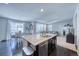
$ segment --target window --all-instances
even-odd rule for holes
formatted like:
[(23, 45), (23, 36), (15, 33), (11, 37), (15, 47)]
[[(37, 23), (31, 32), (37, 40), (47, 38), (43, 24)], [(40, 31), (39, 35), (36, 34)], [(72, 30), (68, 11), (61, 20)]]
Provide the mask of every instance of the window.
[(48, 25), (48, 31), (52, 31), (52, 25)]
[(14, 33), (13, 34), (16, 32), (17, 32), (21, 31), (23, 34), (24, 30), (24, 23), (14, 22), (10, 21), (9, 24), (10, 22), (10, 33)]
[(46, 24), (43, 24), (43, 31), (46, 31)]
[(45, 24), (37, 23), (36, 26), (36, 31), (37, 33), (42, 31), (46, 31), (46, 25)]

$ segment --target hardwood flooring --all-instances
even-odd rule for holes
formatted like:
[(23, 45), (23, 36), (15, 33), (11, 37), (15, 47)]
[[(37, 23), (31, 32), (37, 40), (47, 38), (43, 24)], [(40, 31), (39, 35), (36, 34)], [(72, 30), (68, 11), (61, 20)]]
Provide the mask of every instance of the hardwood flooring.
[[(76, 48), (74, 44), (67, 43), (65, 37), (63, 37), (59, 36), (58, 38), (57, 36), (57, 43), (56, 47), (51, 53), (49, 56), (77, 56)], [(22, 56), (22, 52), (20, 52), (15, 55), (19, 56)]]

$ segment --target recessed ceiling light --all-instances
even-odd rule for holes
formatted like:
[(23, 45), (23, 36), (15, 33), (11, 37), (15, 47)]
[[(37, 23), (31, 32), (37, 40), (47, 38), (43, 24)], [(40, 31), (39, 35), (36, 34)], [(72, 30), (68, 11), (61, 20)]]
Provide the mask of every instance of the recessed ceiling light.
[(41, 9), (41, 12), (45, 11), (43, 10), (45, 9)]

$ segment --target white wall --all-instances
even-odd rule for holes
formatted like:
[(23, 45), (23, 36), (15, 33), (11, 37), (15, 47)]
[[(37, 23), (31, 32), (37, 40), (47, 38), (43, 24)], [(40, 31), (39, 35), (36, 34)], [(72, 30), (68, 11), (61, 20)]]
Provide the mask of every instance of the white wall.
[(78, 56), (79, 54), (79, 4), (77, 4), (77, 42), (78, 52)]
[(75, 41), (74, 39), (76, 47), (77, 45), (77, 10), (76, 10), (74, 15), (73, 18), (73, 23), (74, 33)]
[(0, 41), (6, 39), (7, 29), (7, 20), (0, 18)]
[(66, 21), (62, 21), (55, 23), (52, 24), (53, 28), (53, 31), (58, 31), (60, 35), (63, 35), (63, 29), (65, 24), (72, 24), (73, 21), (71, 20), (64, 20)]
[(79, 56), (79, 4), (77, 4), (77, 7), (75, 13), (73, 17), (73, 23), (75, 31), (74, 35), (75, 33), (75, 38), (76, 42), (75, 40), (77, 47), (77, 52)]

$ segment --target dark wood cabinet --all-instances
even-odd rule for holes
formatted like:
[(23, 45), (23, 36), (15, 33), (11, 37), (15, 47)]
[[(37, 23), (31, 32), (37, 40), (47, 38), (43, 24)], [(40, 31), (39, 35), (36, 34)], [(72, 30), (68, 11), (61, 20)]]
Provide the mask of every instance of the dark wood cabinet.
[(39, 56), (48, 56), (48, 41), (45, 42), (39, 45)]
[(50, 55), (52, 51), (56, 48), (56, 44), (57, 40), (56, 42), (56, 36), (52, 38), (45, 42), (41, 43), (41, 44), (36, 46), (36, 51), (34, 53), (35, 56), (45, 56)]
[(36, 46), (36, 51), (34, 53), (35, 56), (48, 56), (48, 41), (46, 41), (40, 44), (41, 45)]
[(66, 42), (73, 44), (74, 44), (74, 35), (72, 33), (68, 33), (70, 34), (67, 34), (66, 38)]
[[(57, 38), (56, 40), (57, 35), (54, 35), (53, 37), (53, 34), (51, 38), (50, 35), (48, 40), (48, 36), (45, 37), (45, 41), (42, 42), (36, 45), (34, 45), (35, 49), (34, 47), (34, 56), (46, 56), (50, 55), (52, 51), (56, 48), (56, 46)], [(43, 40), (44, 40), (44, 39), (43, 38)], [(46, 41), (46, 39), (47, 39), (47, 40)], [(31, 43), (32, 45), (32, 42)], [(29, 46), (29, 43), (28, 44)], [(33, 42), (33, 44), (34, 44), (34, 43)]]
[(51, 38), (48, 42), (48, 55), (50, 55), (52, 51), (56, 48), (56, 37)]

